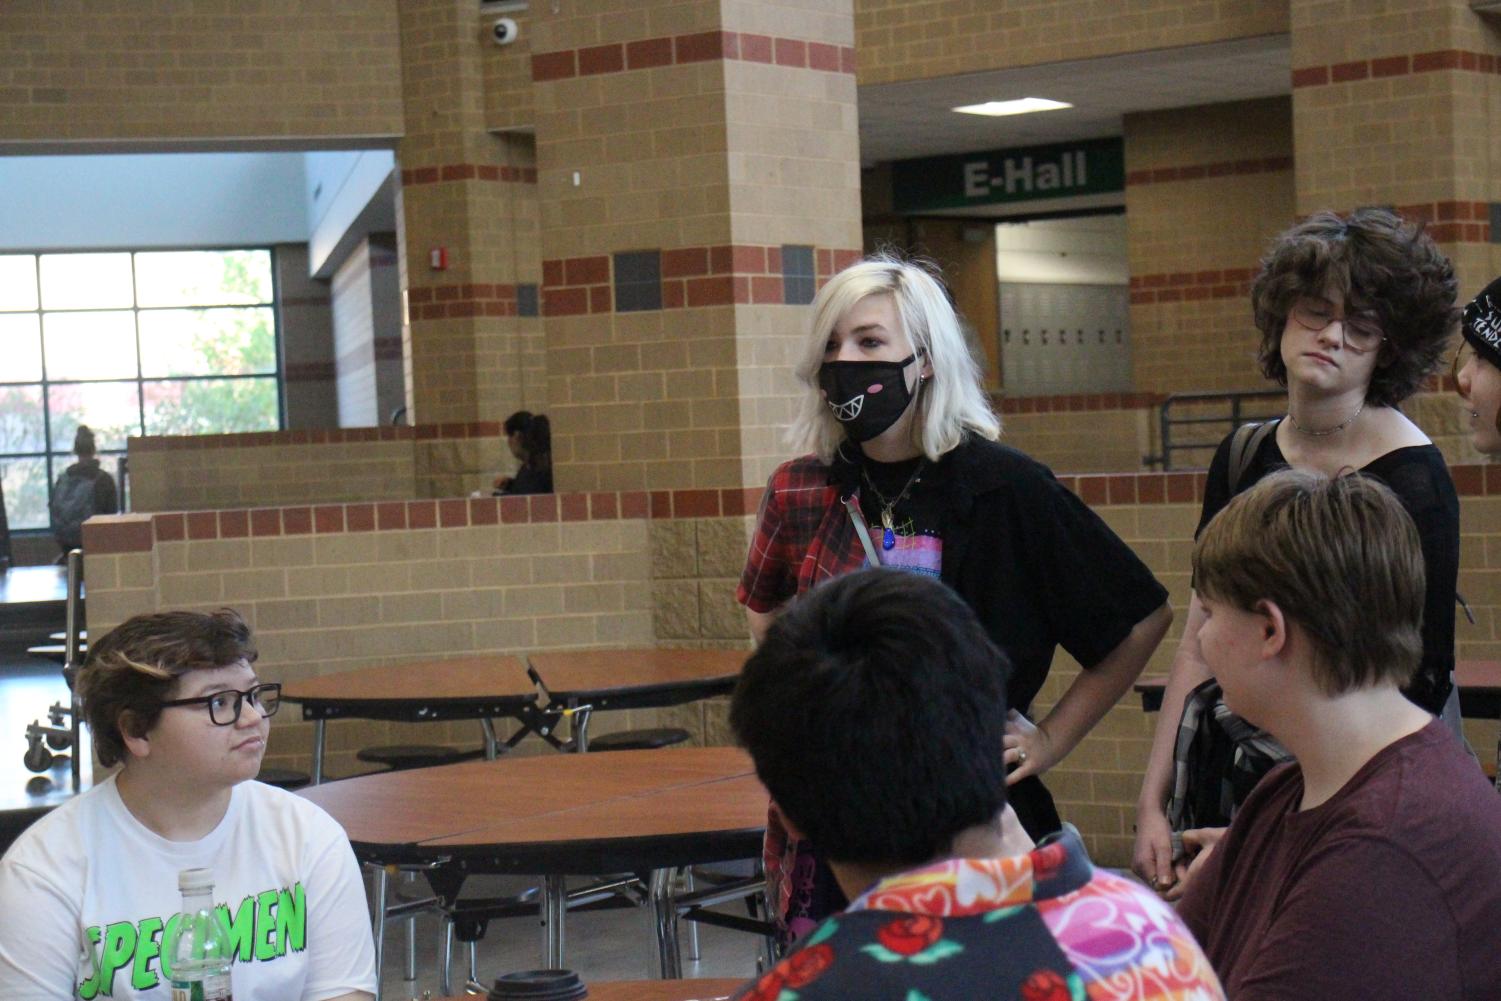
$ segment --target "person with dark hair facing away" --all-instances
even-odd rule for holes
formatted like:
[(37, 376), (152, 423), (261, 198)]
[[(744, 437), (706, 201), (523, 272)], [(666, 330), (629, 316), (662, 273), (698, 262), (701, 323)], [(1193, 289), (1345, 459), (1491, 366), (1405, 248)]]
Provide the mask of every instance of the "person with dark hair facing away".
[[(1263, 375), (1288, 390), (1286, 418), (1241, 428), (1221, 441), (1209, 467), (1198, 534), (1232, 497), (1274, 470), (1290, 466), (1332, 476), (1347, 468), (1381, 480), (1396, 492), (1417, 525), (1427, 570), (1420, 663), (1402, 687), (1414, 704), (1445, 719), (1458, 737), (1460, 709), (1453, 683), (1456, 592), (1459, 558), (1459, 503), (1442, 453), (1398, 407), (1435, 372), (1458, 319), (1454, 266), (1422, 229), (1387, 210), (1367, 207), (1345, 217), (1319, 211), (1275, 239), (1250, 290), (1255, 322), (1262, 335), (1258, 357)], [(1172, 829), (1226, 823), (1245, 794), (1286, 751), (1224, 713), (1196, 644), (1203, 607), (1193, 595), (1171, 670), (1137, 807), (1134, 871), (1172, 898), (1182, 863)], [(1193, 719), (1239, 736), (1237, 764), (1180, 741), (1180, 726), (1193, 728)]]
[(1196, 640), (1231, 709), (1286, 744), (1296, 760), (1272, 770), (1248, 797), (1226, 833), (1189, 831), (1184, 839), (1202, 849), (1190, 868), (1180, 909), (1235, 1001), (1292, 1001), (1296, 999), (1501, 999), (1501, 800), (1442, 722), (1404, 696), (1403, 688), (1421, 658), (1425, 570), (1420, 535), (1398, 496), (1375, 479), (1351, 474), (1333, 478), (1292, 470), (1274, 474), (1234, 500), (1205, 528), (1194, 550), (1193, 565), (1203, 611)]
[(731, 701), (730, 722), (787, 829), (815, 840), (852, 904), (814, 929), (787, 958), (740, 992), (748, 1000), (861, 998), (876, 1001), (976, 999), (1215, 999), (1224, 997), (1203, 953), (1169, 906), (1136, 882), (1093, 867), (1071, 825), (1035, 846), (1007, 802), (1007, 765), (995, 751), (1006, 735), (1008, 662), (964, 600), (938, 580), (880, 567), (853, 573), (812, 590), (776, 619), (744, 669)]
[(169, 993), (161, 956), (168, 921), (181, 909), (177, 875), (183, 869), (211, 868), (217, 905), (236, 950), (231, 974), (235, 1001), (368, 1001), (377, 989), (373, 942), (363, 884), (348, 839), (337, 823), (312, 802), (257, 781), (272, 716), (280, 705), (280, 685), (260, 682), (254, 667), (257, 654), (249, 628), (238, 614), (226, 608), (212, 614), (174, 611), (134, 616), (93, 643), (76, 683), (99, 761), (121, 769), (29, 827), (0, 861), (0, 995), (7, 1001), (56, 1001), (63, 998), (163, 999)]
[(514, 413), (504, 421), (503, 427), (509, 449), (520, 464), (513, 476), (495, 478), (494, 495), (511, 495), (551, 493), (553, 489), (549, 417), (522, 410)]
[(96, 454), (95, 436), (88, 426), (80, 424), (75, 434), (73, 450), (78, 459), (59, 476), (54, 486), (50, 506), (52, 529), (63, 554), (82, 546), (82, 523), (94, 515), (113, 514), (118, 511), (117, 486), (110, 474), (102, 469)]

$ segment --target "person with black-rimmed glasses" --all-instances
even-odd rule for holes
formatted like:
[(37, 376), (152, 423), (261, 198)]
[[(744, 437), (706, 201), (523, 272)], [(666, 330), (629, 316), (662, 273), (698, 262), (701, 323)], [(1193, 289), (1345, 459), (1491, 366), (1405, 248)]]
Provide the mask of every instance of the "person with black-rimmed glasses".
[(232, 975), (238, 1001), (361, 1001), (376, 991), (373, 942), (359, 870), (344, 831), (322, 809), (290, 793), (255, 781), (265, 751), (270, 718), (280, 706), (280, 685), (259, 680), (251, 630), (235, 611), (224, 609), (211, 614), (171, 611), (135, 616), (93, 643), (76, 683), (98, 758), (119, 770), (30, 827), (0, 861), (0, 997), (12, 1001), (70, 998), (158, 999), (167, 996), (160, 952), (181, 900), (177, 877), (181, 869), (211, 868), (217, 903), (236, 949)]

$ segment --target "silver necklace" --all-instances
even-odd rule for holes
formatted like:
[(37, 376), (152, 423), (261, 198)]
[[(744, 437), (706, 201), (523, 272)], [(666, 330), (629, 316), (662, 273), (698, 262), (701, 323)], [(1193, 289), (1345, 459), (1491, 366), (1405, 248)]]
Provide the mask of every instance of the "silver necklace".
[(1302, 427), (1293, 413), (1289, 409), (1288, 416), (1295, 430), (1303, 435), (1315, 437), (1323, 437), (1335, 434), (1350, 425), (1363, 411), (1365, 400), (1362, 400), (1361, 404), (1350, 418), (1331, 428), (1324, 430), (1312, 430)]
[(888, 500), (876, 485), (862, 463), (861, 470), (862, 477), (873, 493), (881, 506), (880, 517), (883, 529), (882, 548), (888, 552), (895, 547), (895, 528), (893, 514), (895, 506), (905, 500), (911, 490), (919, 481), (926, 459), (920, 459), (905, 485), (895, 498)]

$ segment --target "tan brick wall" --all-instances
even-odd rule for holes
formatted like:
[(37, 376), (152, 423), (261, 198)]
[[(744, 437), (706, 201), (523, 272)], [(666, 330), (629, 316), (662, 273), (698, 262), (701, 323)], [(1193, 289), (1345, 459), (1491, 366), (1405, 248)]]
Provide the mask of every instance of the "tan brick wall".
[(1218, 0), (1167, 0), (1155, 3), (1100, 3), (1093, 0), (948, 0), (938, 3), (913, 4), (904, 0), (858, 0), (856, 16), (861, 85), (942, 76), (1283, 33), (1288, 30), (1288, 2), (1223, 3)]
[(497, 430), (486, 437), (325, 443), (285, 443), (254, 446), (233, 442), (222, 446), (185, 449), (142, 448), (142, 439), (129, 439), (129, 454), (133, 510), (152, 512), (298, 504), (465, 496), (478, 489), (488, 494), (494, 477), (513, 470), (515, 463)]
[(1269, 240), (1292, 222), (1293, 198), (1291, 107), (1285, 98), (1126, 115), (1125, 130), (1128, 257), (1132, 283), (1131, 330), (1135, 389), (1154, 392), (1207, 391), (1262, 388), (1254, 357), (1259, 338), (1252, 324), (1247, 282)]
[[(847, 4), (703, 2), (668, 6), (610, 2), (538, 19), (532, 41), (549, 387), (559, 485), (568, 489), (721, 488), (760, 483), (786, 452), (779, 435), (791, 412), (790, 361), (801, 339), (805, 310), (781, 305), (781, 244), (817, 247), (822, 274), (832, 267), (831, 252), (858, 248), (858, 180), (853, 75), (841, 67), (853, 35)], [(662, 251), (663, 309), (621, 313), (614, 302), (612, 259), (617, 252)]]
[(169, 140), (395, 137), (402, 131), (402, 87), (394, 0), (376, 0), (355, 4), (304, 3), (299, 0), (212, 4), (143, 3), (132, 0), (17, 0), (0, 5), (0, 143), (158, 143)]
[[(403, 280), (409, 304), (404, 337), (410, 419), (423, 422), (499, 420), (520, 409), (543, 409), (545, 382), (540, 320), (518, 315), (516, 285), (540, 280), (533, 143), (529, 136), (512, 133), (493, 135), (487, 130), (487, 70), (501, 57), (507, 66), (527, 59), (526, 51), (499, 50), (489, 41), (471, 3), (460, 0), (404, 0), (399, 6), (405, 133), (398, 150), (403, 186), (398, 216)], [(429, 254), (437, 247), (447, 252), (447, 269), (432, 270)]]
[[(1501, 269), (1501, 257), (1490, 240), (1488, 221), (1479, 210), (1501, 197), (1497, 171), (1501, 150), (1493, 117), (1501, 91), (1501, 77), (1495, 73), (1501, 42), (1494, 20), (1475, 13), (1464, 0), (1416, 0), (1399, 8), (1379, 9), (1294, 0), (1291, 5), (1294, 130), (1297, 149), (1297, 211), (1302, 215), (1324, 207), (1345, 211), (1364, 204), (1394, 205), (1438, 223), (1433, 233), (1458, 266), (1464, 298), (1474, 294)], [(1443, 225), (1465, 219), (1467, 226)]]
[(1089, 473), (1134, 471), (1144, 468), (1141, 459), (1156, 452), (1156, 408), (1037, 414), (1008, 414), (1003, 417), (1002, 442), (1026, 453), (1059, 473)]
[[(256, 632), (261, 677), (286, 683), (357, 667), (461, 656), (486, 651), (514, 653), (568, 647), (653, 644), (647, 521), (634, 520), (557, 523), (192, 541), (158, 541), (152, 551), (88, 557), (91, 628), (101, 633), (130, 615), (159, 608), (211, 609), (227, 605), (239, 609)], [(352, 757), (360, 747), (406, 741), (478, 745), (480, 730), (474, 721), (406, 726), (368, 720), (330, 723), (328, 770), (335, 776), (368, 769)], [(267, 764), (308, 768), (312, 731), (293, 708), (275, 718)], [(600, 713), (597, 732), (657, 723), (656, 713)]]

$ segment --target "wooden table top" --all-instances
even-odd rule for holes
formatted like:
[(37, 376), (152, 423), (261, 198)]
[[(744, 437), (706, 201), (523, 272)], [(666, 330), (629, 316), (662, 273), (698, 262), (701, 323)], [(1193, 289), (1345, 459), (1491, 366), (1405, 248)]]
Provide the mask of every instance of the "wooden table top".
[(307, 679), (284, 686), (282, 698), (308, 706), (340, 706), (354, 712), (376, 705), (425, 705), (487, 702), (508, 702), (517, 708), (536, 700), (536, 688), (519, 657), (494, 654), (364, 668)]
[[(588, 993), (586, 1001), (725, 1001), (746, 982), (730, 979), (681, 979), (602, 982), (586, 982)], [(475, 996), (438, 999), (436, 1001), (475, 1001)]]
[[(1455, 666), (1456, 680), (1460, 689), (1461, 711), (1464, 716), (1478, 718), (1501, 718), (1501, 660), (1457, 660)], [(1167, 680), (1166, 675), (1140, 676), (1132, 689), (1141, 696), (1144, 711), (1159, 711)]]
[(539, 674), (548, 693), (558, 699), (586, 700), (626, 695), (646, 689), (665, 689), (677, 686), (728, 691), (733, 687), (749, 654), (746, 650), (630, 648), (551, 651), (534, 653), (528, 657), (530, 665)]
[(755, 779), (749, 757), (738, 748), (714, 747), (518, 757), (367, 775), (307, 788), (298, 793), (321, 806), (342, 824), (360, 857), (392, 862), (480, 850), (500, 845), (517, 849), (531, 861), (550, 858), (569, 844), (589, 846), (601, 842), (661, 839), (763, 829), (768, 796)]

